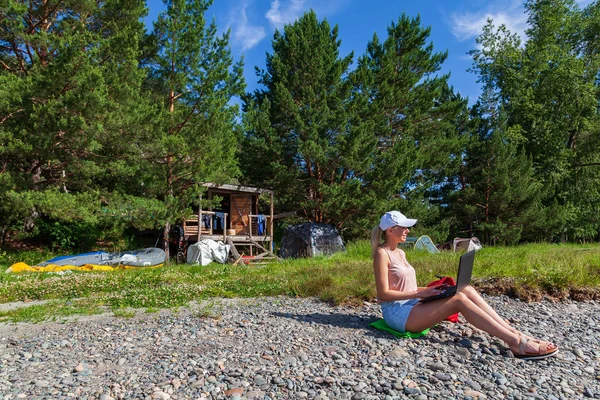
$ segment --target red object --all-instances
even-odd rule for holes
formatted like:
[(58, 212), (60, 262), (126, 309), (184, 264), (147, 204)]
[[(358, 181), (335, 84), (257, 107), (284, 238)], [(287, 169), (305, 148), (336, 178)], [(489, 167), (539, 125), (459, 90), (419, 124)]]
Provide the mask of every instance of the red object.
[[(456, 284), (453, 278), (449, 276), (444, 276), (437, 280), (435, 280), (431, 282), (427, 285), (427, 287), (436, 286), (442, 285), (455, 286)], [(448, 321), (455, 323), (459, 322), (458, 312), (447, 317), (445, 320)]]

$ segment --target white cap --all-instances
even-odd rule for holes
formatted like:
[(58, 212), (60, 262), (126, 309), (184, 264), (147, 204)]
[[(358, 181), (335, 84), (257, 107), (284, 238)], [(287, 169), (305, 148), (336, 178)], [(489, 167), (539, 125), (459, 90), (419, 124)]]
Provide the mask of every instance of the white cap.
[(391, 211), (384, 214), (381, 218), (379, 225), (380, 229), (384, 231), (394, 226), (398, 225), (404, 227), (411, 227), (416, 224), (417, 220), (413, 219), (406, 218), (403, 214), (398, 211)]

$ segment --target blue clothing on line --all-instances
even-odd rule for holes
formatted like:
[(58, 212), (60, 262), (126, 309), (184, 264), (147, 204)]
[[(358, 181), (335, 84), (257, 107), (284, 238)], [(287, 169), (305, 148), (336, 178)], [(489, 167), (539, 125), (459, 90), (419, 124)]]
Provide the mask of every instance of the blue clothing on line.
[(266, 219), (264, 215), (260, 214), (258, 215), (257, 216), (257, 231), (258, 235), (262, 235), (265, 233), (266, 223)]
[(214, 224), (213, 226), (217, 229), (224, 229), (224, 212), (215, 212), (214, 217)]
[(202, 223), (202, 227), (206, 229), (209, 229), (211, 226), (212, 219), (210, 215), (204, 214), (203, 214), (201, 219)]

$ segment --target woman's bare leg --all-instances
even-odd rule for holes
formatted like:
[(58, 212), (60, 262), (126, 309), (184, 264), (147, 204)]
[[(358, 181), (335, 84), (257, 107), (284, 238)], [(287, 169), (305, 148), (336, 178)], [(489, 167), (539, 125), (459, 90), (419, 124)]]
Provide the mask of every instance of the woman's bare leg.
[(501, 325), (510, 330), (515, 331), (517, 330), (508, 323), (508, 322), (498, 315), (496, 311), (490, 306), (472, 286), (468, 286), (462, 290), (462, 293), (465, 293), (469, 299)]
[[(410, 332), (420, 332), (425, 329), (429, 328), (442, 321), (449, 315), (459, 312), (475, 327), (484, 331), (493, 336), (497, 337), (506, 342), (513, 352), (518, 351), (522, 335), (519, 331), (511, 327), (506, 323), (502, 324), (471, 300), (467, 294), (461, 292), (447, 299), (442, 299), (426, 303), (419, 303), (415, 305), (410, 313), (406, 323), (406, 330)], [(537, 352), (540, 346), (545, 345), (548, 351), (552, 350), (556, 346), (548, 342), (540, 341), (527, 341), (525, 349), (526, 352)], [(487, 307), (492, 308), (486, 303)]]
[(453, 296), (447, 299), (442, 299), (430, 302), (416, 304), (410, 313), (406, 323), (406, 327), (407, 331), (418, 332), (431, 327), (445, 319), (449, 315), (459, 312), (475, 327), (503, 340), (512, 347), (518, 346), (519, 342), (519, 334), (513, 331), (497, 321), (490, 315), (469, 298), (467, 294), (460, 292)]
[[(506, 320), (499, 316), (495, 310), (490, 306), (472, 286), (468, 286), (461, 291), (466, 294), (468, 298), (476, 304), (480, 308), (489, 315), (500, 324), (506, 328), (516, 333), (521, 334), (518, 330), (509, 324)], [(539, 342), (539, 340), (528, 336), (526, 336), (530, 339)]]

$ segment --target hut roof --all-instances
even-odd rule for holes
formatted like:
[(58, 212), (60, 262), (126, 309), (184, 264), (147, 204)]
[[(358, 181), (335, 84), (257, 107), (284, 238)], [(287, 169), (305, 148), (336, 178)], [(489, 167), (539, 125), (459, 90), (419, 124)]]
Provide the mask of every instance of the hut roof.
[(273, 190), (266, 189), (247, 186), (236, 184), (223, 184), (219, 185), (214, 183), (203, 183), (202, 186), (213, 189), (235, 192), (240, 192), (258, 194), (273, 194)]

